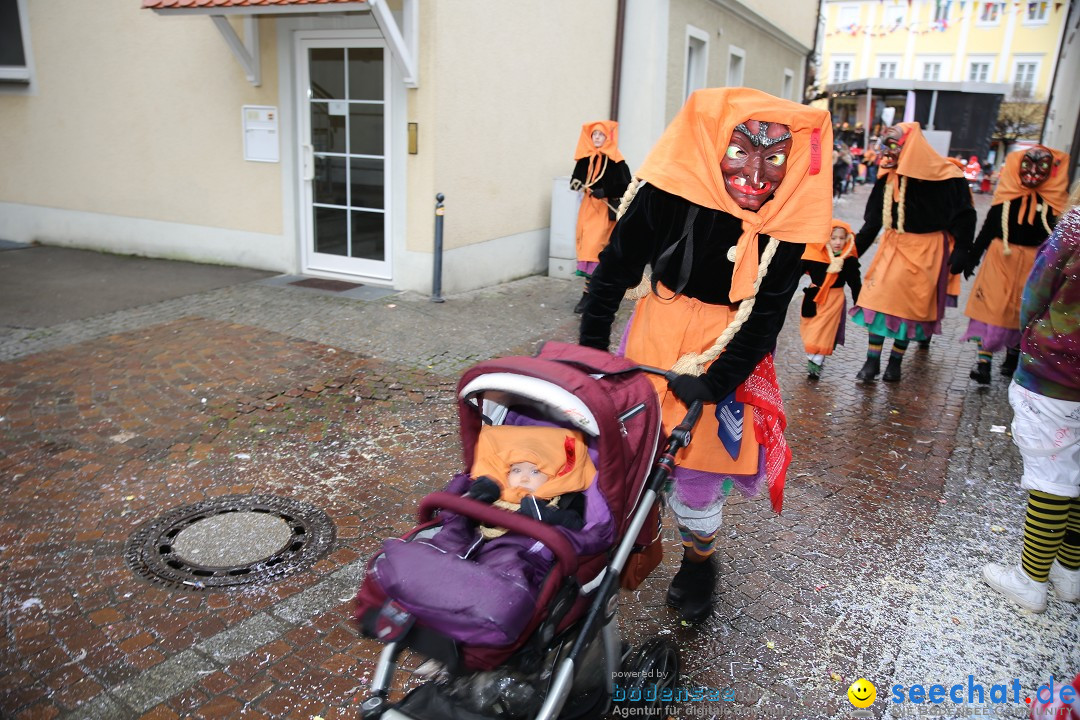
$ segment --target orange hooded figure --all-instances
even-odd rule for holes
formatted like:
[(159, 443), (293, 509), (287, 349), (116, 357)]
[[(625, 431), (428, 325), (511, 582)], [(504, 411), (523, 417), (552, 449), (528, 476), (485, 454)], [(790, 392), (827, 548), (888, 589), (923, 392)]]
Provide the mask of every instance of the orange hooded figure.
[(598, 261), (599, 253), (607, 243), (621, 198), (631, 180), (631, 173), (618, 147), (618, 123), (614, 121), (594, 121), (582, 126), (574, 156), (576, 163), (571, 179), (571, 189), (581, 191), (583, 195), (579, 209), (575, 238), (577, 259), (577, 274), (585, 277), (585, 290), (574, 311), (580, 314), (587, 298), (589, 280)]
[(1006, 158), (993, 199), (964, 271), (969, 277), (977, 265), (978, 270), (964, 311), (970, 322), (963, 339), (978, 342), (978, 359), (969, 376), (981, 384), (990, 384), (992, 354), (1004, 348), (1007, 352), (1001, 373), (1011, 377), (1019, 358), (1021, 296), (1039, 248), (1051, 233), (1060, 215), (1068, 206), (1068, 154), (1038, 144), (1031, 148), (1010, 153)]
[(808, 378), (816, 381), (819, 377), (826, 357), (832, 354), (837, 344), (844, 344), (844, 318), (846, 306), (844, 286), (850, 286), (853, 301), (857, 301), (861, 286), (860, 269), (852, 229), (846, 222), (833, 218), (831, 225), (831, 234), (826, 242), (807, 245), (802, 258), (805, 271), (811, 278), (811, 284), (804, 291), (800, 323), (800, 332), (808, 359)]
[(694, 91), (655, 145), (626, 194), (631, 198), (600, 257), (581, 324), (580, 343), (607, 350), (614, 316), (627, 289), (640, 284), (645, 266), (651, 266), (651, 279), (644, 283), (620, 351), (635, 362), (674, 370), (674, 379), (652, 378), (661, 401), (665, 429), (672, 430), (695, 399), (706, 403), (692, 443), (678, 453), (669, 504), (679, 523), (685, 550), (684, 565), (674, 579), (667, 599), (689, 620), (709, 612), (712, 565), (705, 561), (713, 551), (725, 496), (732, 484), (751, 495), (767, 484), (774, 509), (780, 511), (789, 452), (782, 433), (786, 422), (770, 354), (801, 272), (803, 243), (828, 236), (832, 193), (828, 149), (833, 146), (829, 113), (742, 87)]
[(880, 372), (880, 357), (885, 336), (895, 340), (883, 380), (893, 383), (901, 379), (901, 360), (910, 340), (928, 343), (933, 334), (939, 333), (947, 302), (949, 276), (960, 273), (971, 248), (976, 219), (971, 192), (959, 166), (936, 152), (923, 135), (919, 123), (905, 122), (889, 128), (881, 135), (882, 146), (878, 180), (868, 199), (864, 224), (856, 235), (856, 250), (862, 258), (883, 228), (882, 241), (863, 278), (863, 286), (851, 315), (855, 323), (868, 328), (870, 338), (867, 360), (856, 379), (872, 382)]

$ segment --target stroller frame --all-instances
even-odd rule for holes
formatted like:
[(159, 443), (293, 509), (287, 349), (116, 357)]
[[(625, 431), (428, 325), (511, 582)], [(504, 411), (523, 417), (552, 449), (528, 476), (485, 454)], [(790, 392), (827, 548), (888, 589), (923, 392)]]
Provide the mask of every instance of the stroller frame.
[[(701, 414), (703, 404), (694, 401), (681, 423), (670, 432), (665, 447), (652, 465), (633, 510), (629, 523), (609, 556), (606, 566), (581, 592), (591, 591), (593, 595), (585, 615), (559, 636), (546, 644), (545, 651), (556, 652), (559, 646), (570, 645), (570, 650), (555, 666), (541, 707), (534, 720), (557, 720), (571, 694), (577, 670), (599, 639), (605, 664), (606, 692), (596, 707), (590, 709), (588, 717), (600, 717), (610, 710), (614, 697), (616, 673), (630, 654), (621, 641), (617, 620), (620, 575), (628, 560), (655, 504), (675, 467), (675, 454), (691, 441), (692, 431)], [(388, 701), (400, 653), (405, 649), (400, 642), (390, 642), (382, 649), (369, 689), (369, 696), (361, 703), (361, 717), (386, 720), (416, 720), (416, 716), (408, 714)], [(458, 505), (456, 496), (436, 493), (425, 498), (420, 511), (420, 522), (430, 520), (436, 509), (451, 504)], [(623, 372), (648, 372), (671, 377), (671, 373), (646, 366), (628, 366)], [(671, 682), (676, 681), (678, 674), (677, 652), (660, 644), (661, 652), (675, 653), (675, 667)], [(474, 383), (462, 389), (461, 396), (478, 391)], [(579, 418), (579, 424), (588, 431), (587, 421)], [(500, 390), (499, 385), (479, 390)], [(582, 717), (579, 712), (571, 717)]]

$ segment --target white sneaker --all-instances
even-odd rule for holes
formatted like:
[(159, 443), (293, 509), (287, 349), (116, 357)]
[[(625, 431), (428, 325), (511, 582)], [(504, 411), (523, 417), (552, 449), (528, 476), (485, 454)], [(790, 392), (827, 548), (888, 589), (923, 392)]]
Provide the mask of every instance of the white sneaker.
[(1027, 575), (1020, 566), (1007, 567), (996, 563), (987, 563), (983, 569), (983, 579), (991, 587), (1026, 609), (1034, 613), (1043, 613), (1046, 608), (1048, 588), (1048, 582), (1036, 582)]
[(1055, 596), (1057, 599), (1069, 602), (1080, 602), (1080, 569), (1074, 570), (1068, 570), (1055, 559), (1049, 571), (1049, 581), (1053, 583)]

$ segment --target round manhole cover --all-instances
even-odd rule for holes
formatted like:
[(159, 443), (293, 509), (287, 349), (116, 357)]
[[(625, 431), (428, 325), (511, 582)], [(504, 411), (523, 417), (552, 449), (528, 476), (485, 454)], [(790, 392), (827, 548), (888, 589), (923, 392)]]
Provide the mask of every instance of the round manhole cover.
[(309, 566), (328, 551), (335, 537), (334, 524), (324, 512), (312, 506), (293, 499), (263, 495), (227, 496), (176, 508), (140, 527), (128, 540), (125, 556), (130, 566), (139, 574), (156, 583), (182, 589), (199, 589), (273, 582)]

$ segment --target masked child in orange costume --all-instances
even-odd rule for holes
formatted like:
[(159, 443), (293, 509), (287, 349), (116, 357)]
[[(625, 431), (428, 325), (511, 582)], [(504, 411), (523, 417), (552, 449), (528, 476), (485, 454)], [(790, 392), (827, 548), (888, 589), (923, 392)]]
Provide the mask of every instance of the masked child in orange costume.
[[(979, 267), (965, 310), (970, 320), (964, 339), (978, 342), (978, 361), (970, 373), (971, 378), (981, 384), (989, 384), (991, 380), (991, 362), (994, 351), (1006, 349), (1006, 357), (1001, 369), (1002, 374), (1011, 376), (1017, 367), (1021, 334), (1020, 309), (1022, 291), (1039, 248), (1051, 233), (1068, 201), (1068, 157), (1065, 153), (1040, 146), (1007, 155), (990, 208), (964, 271), (969, 278), (975, 267)], [(979, 265), (985, 252), (985, 261)]]
[[(894, 339), (883, 381), (900, 381), (902, 359), (910, 340), (928, 342), (932, 335), (940, 332), (946, 304), (949, 274), (959, 274), (967, 261), (976, 221), (971, 192), (959, 167), (936, 152), (922, 134), (919, 123), (905, 122), (889, 128), (883, 133), (879, 177), (868, 200), (864, 216), (864, 224), (856, 236), (856, 249), (861, 258), (884, 227), (881, 244), (867, 271), (857, 304), (851, 311), (854, 322), (869, 329), (868, 358), (856, 378), (867, 383), (874, 380), (880, 372), (880, 357), (885, 337)], [(950, 254), (950, 241), (956, 242)]]
[(734, 484), (751, 494), (767, 483), (775, 511), (779, 511), (790, 452), (783, 437), (785, 421), (771, 354), (802, 271), (802, 242), (827, 235), (831, 213), (831, 125), (828, 113), (745, 88), (696, 90), (656, 144), (622, 201), (623, 214), (601, 256), (581, 322), (580, 344), (608, 349), (613, 319), (626, 289), (638, 285), (645, 265), (652, 265), (652, 280), (644, 283), (624, 340), (623, 354), (635, 361), (679, 373), (669, 384), (658, 376), (652, 379), (661, 400), (665, 429), (675, 428), (693, 400), (706, 403), (692, 443), (679, 453), (668, 502), (678, 522), (684, 545), (683, 563), (668, 589), (668, 602), (688, 620), (699, 620), (709, 615), (716, 571), (711, 561), (726, 495)]
[(807, 244), (802, 258), (805, 272), (810, 275), (811, 283), (806, 289), (801, 312), (800, 332), (808, 358), (808, 378), (816, 381), (819, 377), (826, 357), (832, 354), (837, 344), (844, 344), (845, 284), (851, 288), (853, 302), (857, 302), (861, 286), (860, 269), (854, 243), (854, 234), (848, 223), (834, 218), (828, 243)]
[(607, 243), (614, 224), (619, 201), (631, 180), (631, 173), (617, 147), (618, 123), (614, 121), (600, 121), (583, 124), (574, 157), (576, 161), (570, 184), (570, 188), (584, 193), (579, 209), (576, 236), (577, 274), (585, 277), (585, 291), (574, 309), (575, 314), (582, 312), (588, 291), (590, 278), (597, 264), (599, 253)]

